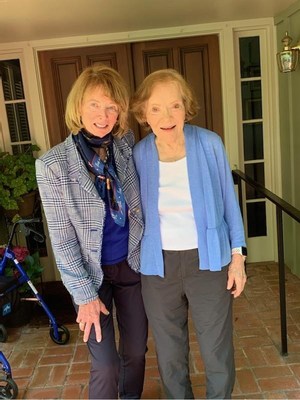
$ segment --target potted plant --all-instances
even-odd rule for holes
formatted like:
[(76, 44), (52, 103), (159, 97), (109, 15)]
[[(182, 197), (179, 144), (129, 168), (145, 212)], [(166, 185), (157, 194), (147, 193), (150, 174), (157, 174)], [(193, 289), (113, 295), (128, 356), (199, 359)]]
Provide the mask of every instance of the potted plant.
[(35, 195), (37, 192), (37, 185), (35, 167), (35, 159), (34, 152), (40, 150), (37, 145), (31, 145), (25, 153), (15, 154), (11, 154), (7, 152), (0, 152), (0, 206), (5, 210), (10, 212), (9, 215), (11, 218), (17, 214), (24, 216), (30, 215), (30, 210), (24, 212), (28, 215), (21, 215), (20, 210), (24, 204), (26, 197), (32, 197), (33, 207), (35, 200)]

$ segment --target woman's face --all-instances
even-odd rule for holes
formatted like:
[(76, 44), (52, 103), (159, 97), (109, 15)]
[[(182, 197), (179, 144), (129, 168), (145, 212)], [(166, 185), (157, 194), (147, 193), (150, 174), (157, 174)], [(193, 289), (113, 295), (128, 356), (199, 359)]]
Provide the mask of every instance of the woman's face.
[(183, 129), (185, 118), (185, 109), (180, 89), (177, 83), (173, 82), (168, 82), (164, 83), (159, 83), (154, 86), (150, 97), (146, 105), (146, 110), (145, 114), (147, 122), (156, 136), (160, 140), (171, 141), (183, 133)]
[(80, 112), (82, 124), (83, 124), (85, 129), (92, 134), (99, 137), (103, 137), (107, 134), (111, 132), (117, 120), (119, 112), (118, 106), (111, 98), (106, 96), (101, 86), (99, 87), (87, 89), (83, 98)]

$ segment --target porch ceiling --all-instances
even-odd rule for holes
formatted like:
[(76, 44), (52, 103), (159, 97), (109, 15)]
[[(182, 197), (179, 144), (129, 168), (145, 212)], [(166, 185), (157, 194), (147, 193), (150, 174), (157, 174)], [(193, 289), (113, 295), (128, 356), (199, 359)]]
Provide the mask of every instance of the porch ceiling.
[(169, 27), (225, 21), (273, 17), (288, 8), (296, 0), (212, 0), (208, 1), (200, 0), (0, 0), (0, 43), (37, 40), (54, 38), (100, 34)]

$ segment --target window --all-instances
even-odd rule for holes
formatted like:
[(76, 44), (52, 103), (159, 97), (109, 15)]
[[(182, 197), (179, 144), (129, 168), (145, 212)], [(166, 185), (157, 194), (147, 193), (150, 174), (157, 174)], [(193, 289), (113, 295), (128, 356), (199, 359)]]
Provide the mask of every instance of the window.
[(24, 152), (30, 147), (31, 141), (30, 129), (29, 126), (27, 113), (26, 102), (23, 85), (20, 63), (19, 59), (13, 59), (11, 60), (0, 61), (0, 78), (2, 85), (2, 92), (6, 116), (6, 124), (8, 132), (4, 132), (5, 142), (9, 142), (10, 147), (13, 154)]
[[(244, 169), (246, 174), (259, 183), (265, 185), (264, 134), (264, 129), (263, 118), (262, 95), (261, 60), (260, 59), (260, 39), (257, 35), (252, 37), (243, 37), (239, 38), (240, 65), (240, 82), (242, 113), (243, 148), (244, 160)], [(265, 198), (248, 185), (246, 191), (246, 200), (247, 222), (248, 237), (267, 236), (266, 211), (266, 202)]]
[[(27, 104), (24, 90), (21, 67), (19, 59), (11, 59), (9, 60), (0, 60), (0, 109), (1, 115), (4, 115), (3, 125), (3, 142), (4, 146), (3, 150), (17, 154), (31, 151), (31, 136), (27, 110)], [(47, 256), (46, 243), (39, 244), (30, 236), (26, 238), (28, 248), (32, 253), (38, 250), (41, 256)], [(34, 216), (42, 219), (41, 208), (38, 200), (34, 212)], [(40, 225), (34, 229), (44, 233), (43, 226)]]

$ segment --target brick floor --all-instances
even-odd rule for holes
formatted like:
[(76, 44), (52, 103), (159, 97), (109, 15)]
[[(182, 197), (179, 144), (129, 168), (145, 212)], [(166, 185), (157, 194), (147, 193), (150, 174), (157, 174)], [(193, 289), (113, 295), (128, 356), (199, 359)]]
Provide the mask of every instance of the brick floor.
[[(248, 264), (248, 283), (242, 296), (234, 301), (234, 333), (236, 368), (236, 382), (233, 395), (233, 399), (300, 399), (300, 280), (287, 270), (286, 274), (287, 323), (288, 327), (288, 356), (283, 357), (280, 352), (281, 344), (277, 264)], [(18, 386), (20, 399), (86, 399), (88, 395), (89, 357), (86, 346), (82, 341), (82, 336), (75, 324), (66, 324), (71, 334), (69, 343), (63, 346), (56, 345), (49, 337), (49, 329), (45, 324), (37, 325), (29, 324), (20, 328), (8, 329), (8, 342), (0, 344), (11, 365), (14, 379)], [(143, 399), (160, 399), (164, 397), (157, 366), (153, 339), (150, 332), (149, 338)], [(191, 377), (195, 398), (205, 398), (205, 377), (202, 360), (199, 353), (195, 334), (191, 322), (190, 329), (191, 356), (190, 354)]]

